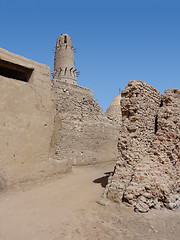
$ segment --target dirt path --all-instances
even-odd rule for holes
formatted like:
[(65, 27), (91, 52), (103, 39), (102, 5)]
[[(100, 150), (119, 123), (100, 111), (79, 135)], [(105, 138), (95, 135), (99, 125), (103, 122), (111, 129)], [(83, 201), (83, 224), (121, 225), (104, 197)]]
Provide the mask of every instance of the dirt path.
[(107, 179), (105, 173), (113, 170), (114, 163), (109, 164), (81, 167), (74, 167), (72, 173), (63, 176), (59, 179), (55, 181), (34, 187), (28, 190), (2, 193), (0, 197), (0, 240), (91, 240), (116, 240), (127, 239), (125, 240), (158, 239), (169, 240), (180, 239), (180, 212), (162, 211), (152, 211), (146, 214), (140, 214), (134, 213), (132, 209), (124, 206), (120, 207), (113, 205), (107, 207), (97, 204), (96, 201), (102, 193)]

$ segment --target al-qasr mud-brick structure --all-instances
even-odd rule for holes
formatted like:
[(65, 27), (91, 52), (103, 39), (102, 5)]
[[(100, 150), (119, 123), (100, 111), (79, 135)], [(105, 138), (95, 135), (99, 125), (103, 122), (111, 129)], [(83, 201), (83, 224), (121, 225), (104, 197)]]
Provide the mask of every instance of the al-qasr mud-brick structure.
[(122, 92), (114, 98), (105, 115), (102, 109), (94, 98), (92, 90), (77, 85), (76, 72), (74, 61), (74, 53), (71, 38), (66, 34), (62, 34), (57, 40), (55, 56), (53, 80), (50, 79), (50, 68), (46, 66), (8, 52), (0, 48), (0, 95), (1, 99), (0, 108), (1, 112), (0, 127), (1, 131), (0, 140), (0, 189), (21, 185), (31, 181), (39, 181), (71, 170), (72, 165), (85, 165), (117, 160), (113, 174), (109, 177), (109, 181), (104, 194), (104, 199), (109, 199), (117, 203), (125, 202), (133, 206), (137, 211), (146, 212), (152, 208), (158, 209), (165, 207), (172, 209), (180, 208), (180, 90), (176, 89), (166, 90), (164, 96), (159, 91), (143, 82), (132, 80)]
[(152, 208), (156, 208), (167, 207), (171, 209), (180, 208), (180, 202), (180, 140), (180, 90), (176, 89), (166, 90), (164, 97), (154, 88), (140, 81), (130, 81), (128, 85), (122, 92), (121, 109), (122, 107), (122, 125), (121, 132), (118, 144), (119, 157), (115, 169), (113, 176), (110, 177), (105, 193), (106, 197), (116, 202), (127, 202), (135, 207), (135, 209), (141, 212), (145, 212)]
[(49, 158), (49, 151), (54, 122), (55, 109), (55, 105), (53, 101), (53, 92), (51, 91), (50, 72), (50, 67), (11, 53), (3, 49), (0, 49), (0, 110), (1, 114), (0, 121), (0, 166), (1, 186), (13, 187), (18, 184), (22, 184), (31, 181), (42, 179), (48, 176), (51, 176), (59, 171), (59, 167), (57, 163)]
[(76, 75), (74, 67), (74, 53), (71, 38), (66, 34), (62, 34), (57, 40), (55, 55), (54, 68), (53, 91), (55, 92), (56, 100), (56, 108), (55, 129), (59, 127), (57, 122), (56, 124), (56, 118), (61, 119), (60, 136), (54, 143), (55, 148), (54, 149), (56, 156), (63, 162), (69, 162), (74, 165), (83, 165), (103, 162), (115, 160), (117, 159), (117, 142), (120, 127), (114, 119), (110, 119), (104, 114), (102, 109), (94, 98), (92, 90), (80, 86), (76, 84)]
[(119, 126), (115, 120), (108, 118), (94, 98), (92, 90), (78, 86), (76, 82), (76, 74), (74, 66), (74, 53), (71, 38), (66, 34), (62, 34), (57, 40), (55, 56), (54, 73), (54, 79), (50, 80), (50, 67), (43, 65), (14, 54), (0, 48), (0, 84), (1, 100), (0, 107), (1, 111), (0, 128), (1, 128), (0, 145), (1, 152), (0, 161), (1, 168), (0, 173), (0, 182), (1, 188), (9, 187), (33, 181), (41, 180), (48, 177), (53, 177), (60, 173), (66, 172), (70, 170), (72, 165), (83, 165), (115, 160), (117, 159), (117, 141), (119, 133)]

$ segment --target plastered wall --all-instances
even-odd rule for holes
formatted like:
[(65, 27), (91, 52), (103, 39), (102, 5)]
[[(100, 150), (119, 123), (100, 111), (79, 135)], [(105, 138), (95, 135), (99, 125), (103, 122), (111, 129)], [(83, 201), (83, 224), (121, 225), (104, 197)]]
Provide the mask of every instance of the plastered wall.
[(1, 185), (14, 186), (18, 184), (24, 184), (28, 181), (34, 181), (57, 173), (61, 168), (52, 155), (50, 156), (51, 141), (54, 129), (55, 106), (51, 89), (50, 70), (48, 66), (44, 65), (11, 53), (0, 48), (0, 59), (22, 66), (32, 69), (34, 70), (28, 82), (21, 81), (3, 76), (0, 76), (0, 171), (1, 181), (5, 183)]

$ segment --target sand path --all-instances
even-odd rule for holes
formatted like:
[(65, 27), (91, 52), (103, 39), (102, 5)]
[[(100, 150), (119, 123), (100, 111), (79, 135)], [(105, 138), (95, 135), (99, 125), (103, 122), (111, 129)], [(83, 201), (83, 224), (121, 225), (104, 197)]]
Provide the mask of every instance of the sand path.
[[(3, 240), (30, 240), (41, 239), (45, 240), (56, 239), (71, 239), (74, 230), (78, 232), (78, 226), (81, 225), (81, 220), (86, 210), (96, 208), (96, 201), (103, 191), (101, 184), (96, 184), (92, 181), (103, 176), (105, 172), (111, 171), (114, 164), (105, 164), (107, 165), (102, 165), (82, 167), (74, 167), (72, 173), (60, 177), (60, 179), (44, 185), (36, 186), (29, 190), (4, 193), (0, 196), (0, 239)], [(68, 234), (69, 229), (71, 233)]]
[(50, 182), (33, 186), (31, 189), (5, 192), (0, 195), (0, 240), (122, 240), (129, 240), (158, 239), (169, 240), (180, 239), (180, 212), (162, 211), (159, 215), (159, 211), (152, 211), (147, 214), (140, 214), (134, 213), (132, 209), (124, 206), (119, 207), (115, 205), (107, 207), (97, 204), (96, 201), (100, 196), (104, 189), (103, 187), (107, 179), (105, 173), (113, 170), (114, 163), (93, 166), (79, 167), (74, 167), (72, 173), (62, 176), (58, 179)]

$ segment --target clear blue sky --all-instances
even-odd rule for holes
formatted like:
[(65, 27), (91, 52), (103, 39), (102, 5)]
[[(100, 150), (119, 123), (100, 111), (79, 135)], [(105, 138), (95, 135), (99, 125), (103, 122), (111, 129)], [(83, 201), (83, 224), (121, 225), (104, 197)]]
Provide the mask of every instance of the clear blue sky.
[(54, 58), (53, 48), (55, 47), (56, 40), (61, 33), (68, 33), (72, 39), (74, 47), (78, 49), (75, 55), (75, 64), (80, 73), (78, 80), (78, 84), (85, 87), (90, 88), (94, 91), (95, 99), (97, 99), (105, 111), (113, 98), (118, 94), (118, 88), (123, 89), (131, 79), (141, 80), (155, 87), (163, 93), (165, 89), (172, 88), (180, 88), (180, 1), (152, 0), (88, 0), (68, 0), (60, 1), (53, 0), (49, 1), (35, 0), (27, 1), (9, 0), (0, 0), (0, 47), (4, 48), (12, 52), (50, 66), (52, 71)]

